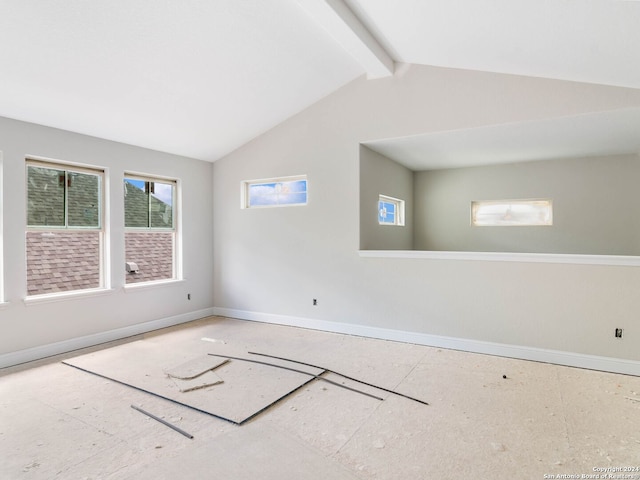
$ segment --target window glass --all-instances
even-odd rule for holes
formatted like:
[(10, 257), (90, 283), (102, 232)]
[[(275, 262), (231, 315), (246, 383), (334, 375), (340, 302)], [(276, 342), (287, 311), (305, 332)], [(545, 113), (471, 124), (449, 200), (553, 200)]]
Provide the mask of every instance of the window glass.
[(159, 181), (148, 181), (132, 178), (126, 178), (124, 187), (125, 189), (125, 226), (135, 228), (173, 228), (173, 208), (175, 188), (175, 183), (170, 183)]
[(173, 228), (173, 207), (174, 185), (161, 182), (150, 182), (151, 193), (150, 200), (150, 222), (149, 226), (152, 228)]
[(100, 261), (101, 237), (100, 232), (90, 231), (79, 231), (55, 230), (50, 232), (27, 231), (26, 237), (27, 269), (27, 295), (38, 295), (89, 289), (101, 288), (101, 265)]
[(60, 164), (36, 161), (27, 159), (27, 215), (26, 254), (27, 296), (100, 288), (104, 287), (104, 264), (102, 217), (102, 188), (104, 171), (90, 168), (77, 168)]
[(244, 182), (244, 186), (245, 190), (244, 194), (246, 199), (245, 204), (246, 208), (258, 207), (281, 206), (306, 205), (308, 200), (307, 181), (306, 177), (295, 177), (288, 179), (276, 179), (264, 181), (254, 181)]
[(126, 178), (124, 185), (125, 221), (125, 227), (136, 227), (145, 228), (149, 226), (149, 183), (142, 180), (132, 179)]
[(400, 199), (395, 198), (384, 195), (379, 195), (378, 206), (378, 223), (381, 225), (389, 225), (400, 226), (404, 225), (404, 201)]
[(100, 225), (100, 177), (97, 175), (74, 172), (68, 172), (66, 183), (67, 190), (68, 214), (68, 225), (75, 227), (89, 227), (98, 228)]
[(390, 224), (395, 225), (396, 221), (396, 205), (392, 202), (380, 200), (378, 203), (378, 220), (380, 224)]
[(177, 262), (175, 216), (176, 181), (140, 177), (131, 175), (124, 179), (125, 211), (125, 257), (126, 283), (129, 284), (173, 279), (177, 277)]
[(471, 207), (472, 225), (477, 226), (548, 226), (552, 225), (552, 204), (551, 200), (539, 199), (533, 200), (507, 200), (485, 201), (473, 201)]
[(65, 226), (65, 179), (66, 175), (64, 170), (60, 170), (33, 166), (28, 166), (27, 171), (27, 195), (28, 199), (27, 210), (27, 222), (29, 226)]

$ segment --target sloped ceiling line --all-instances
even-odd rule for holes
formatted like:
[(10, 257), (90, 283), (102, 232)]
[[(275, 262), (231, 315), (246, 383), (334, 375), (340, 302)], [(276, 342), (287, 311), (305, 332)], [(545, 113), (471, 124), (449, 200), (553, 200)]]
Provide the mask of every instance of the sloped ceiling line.
[(341, 0), (297, 0), (298, 4), (348, 52), (358, 63), (364, 67), (367, 73), (367, 78), (372, 79), (391, 76), (394, 72), (395, 62), (391, 57), (347, 5)]
[(556, 79), (640, 89), (640, 28), (640, 1), (604, 0), (396, 0), (215, 0), (150, 0), (94, 2), (83, 0), (6, 0), (0, 6), (0, 90), (0, 116), (198, 159), (214, 162), (366, 73), (369, 78), (400, 76), (402, 65), (413, 64)]

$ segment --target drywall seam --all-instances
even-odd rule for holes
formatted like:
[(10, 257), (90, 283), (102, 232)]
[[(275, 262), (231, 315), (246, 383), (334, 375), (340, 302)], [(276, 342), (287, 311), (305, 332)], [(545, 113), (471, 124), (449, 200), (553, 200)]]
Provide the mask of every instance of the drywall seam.
[(342, 323), (299, 317), (238, 310), (218, 307), (213, 307), (214, 315), (246, 320), (298, 327), (344, 334), (444, 348), (525, 360), (535, 361), (573, 367), (638, 376), (640, 376), (640, 362), (638, 361), (599, 356), (539, 348), (436, 335), (361, 325)]
[(67, 352), (133, 336), (195, 320), (213, 315), (213, 308), (205, 309), (142, 323), (94, 334), (12, 352), (0, 355), (0, 369), (40, 359)]

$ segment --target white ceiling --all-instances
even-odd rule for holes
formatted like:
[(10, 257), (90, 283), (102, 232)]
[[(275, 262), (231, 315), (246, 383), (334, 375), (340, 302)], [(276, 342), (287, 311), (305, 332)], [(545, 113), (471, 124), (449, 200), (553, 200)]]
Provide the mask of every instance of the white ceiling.
[(324, 0), (111, 0), (106, 2), (79, 0), (0, 0), (0, 115), (213, 162), (364, 73), (370, 78), (393, 73), (393, 61), (519, 74), (640, 88), (640, 2), (616, 0), (344, 0)]
[(411, 63), (562, 79), (593, 83), (640, 88), (640, 2), (618, 0), (348, 0), (355, 12), (396, 61)]
[(0, 115), (206, 160), (217, 159), (360, 75), (365, 71), (292, 0), (118, 0), (98, 1), (76, 0), (0, 0)]
[(449, 168), (467, 167), (493, 164), (581, 157), (632, 154), (640, 154), (640, 108), (631, 108), (611, 111), (543, 120), (433, 133), (400, 138), (378, 140), (364, 143), (370, 148), (416, 171)]

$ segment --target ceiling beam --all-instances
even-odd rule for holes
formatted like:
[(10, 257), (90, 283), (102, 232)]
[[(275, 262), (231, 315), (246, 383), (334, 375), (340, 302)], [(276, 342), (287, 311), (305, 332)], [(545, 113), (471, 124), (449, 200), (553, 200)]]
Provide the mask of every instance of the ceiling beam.
[(343, 0), (297, 0), (298, 4), (352, 56), (366, 70), (368, 79), (392, 76), (394, 72), (394, 61)]

